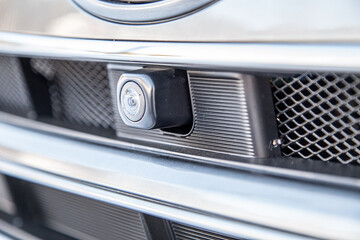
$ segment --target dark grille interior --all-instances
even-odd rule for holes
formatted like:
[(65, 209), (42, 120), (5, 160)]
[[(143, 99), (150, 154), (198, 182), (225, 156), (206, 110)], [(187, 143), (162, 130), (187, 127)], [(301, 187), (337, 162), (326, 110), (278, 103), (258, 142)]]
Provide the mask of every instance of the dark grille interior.
[(40, 185), (30, 184), (31, 188), (37, 203), (42, 224), (52, 229), (77, 239), (100, 239), (115, 240), (122, 239), (135, 240), (148, 239), (146, 234), (145, 227), (141, 219), (140, 213), (117, 206), (79, 196), (72, 194), (49, 188)]
[(176, 240), (239, 240), (239, 238), (234, 238), (230, 237), (203, 229), (190, 226), (173, 222), (171, 223), (175, 237)]
[[(20, 210), (15, 213), (14, 217), (21, 217), (23, 222), (21, 228), (42, 239), (48, 239), (71, 240), (75, 239), (84, 240), (163, 240), (237, 240), (241, 238), (236, 238), (210, 230), (169, 221), (169, 220), (149, 215), (109, 203), (93, 199), (45, 186), (0, 174), (0, 197), (4, 197), (4, 191), (13, 193), (13, 199), (11, 199), (14, 208)], [(0, 219), (6, 221), (11, 221), (12, 218), (6, 219), (0, 214)]]
[(352, 74), (320, 73), (308, 73), (292, 77), (280, 77), (272, 79), (275, 104), (280, 135), (284, 140), (282, 147), (283, 155), (304, 158), (320, 159), (324, 161), (337, 160), (343, 163), (359, 162), (360, 152), (360, 79), (358, 75)]
[(89, 62), (59, 61), (53, 60), (32, 59), (31, 64), (33, 69), (48, 79), (50, 84), (50, 90), (49, 88), (52, 109), (52, 113), (55, 119), (61, 120), (88, 126), (109, 129), (113, 129), (113, 115), (110, 95), (110, 91), (107, 76), (106, 65), (101, 63)]
[(31, 117), (36, 113), (33, 110), (32, 104), (30, 99), (29, 92), (26, 85), (24, 76), (21, 68), (19, 59), (12, 57), (4, 56), (0, 56), (0, 110), (3, 111), (20, 115)]

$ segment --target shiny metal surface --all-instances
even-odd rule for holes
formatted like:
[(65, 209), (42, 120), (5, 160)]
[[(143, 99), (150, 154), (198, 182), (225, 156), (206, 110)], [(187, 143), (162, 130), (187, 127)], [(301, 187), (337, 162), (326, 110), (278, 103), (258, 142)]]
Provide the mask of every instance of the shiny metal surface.
[(337, 71), (360, 72), (360, 44), (276, 44), (254, 43), (179, 43), (112, 41), (100, 40), (73, 39), (0, 32), (0, 53), (17, 54), (29, 56), (48, 56), (60, 58), (107, 60), (121, 62), (143, 63), (197, 68), (205, 68), (225, 70), (268, 71), (326, 71), (330, 70)]
[[(200, 163), (209, 164), (216, 166), (227, 167), (240, 170), (250, 171), (250, 172), (306, 181), (310, 181), (314, 183), (319, 183), (332, 184), (342, 186), (360, 188), (360, 182), (358, 173), (351, 177), (347, 175), (348, 171), (340, 175), (337, 171), (335, 176), (334, 171), (329, 165), (325, 166), (322, 163), (316, 167), (321, 168), (322, 172), (315, 168), (314, 172), (308, 172), (308, 168), (307, 170), (298, 165), (304, 162), (301, 158), (294, 161), (294, 159), (274, 159), (271, 164), (267, 164), (268, 158), (264, 161), (257, 159), (245, 158), (240, 161), (226, 160), (213, 156), (216, 154), (196, 156), (182, 152), (175, 152), (163, 149), (152, 147), (145, 147), (139, 144), (130, 143), (126, 141), (115, 140), (99, 136), (93, 135), (48, 124), (0, 112), (0, 121), (11, 125), (53, 134), (74, 139), (88, 142), (127, 150), (131, 149), (143, 153), (157, 154), (161, 156), (170, 157)], [(316, 161), (310, 164), (310, 167), (315, 164)], [(357, 171), (357, 168), (352, 168), (352, 171)], [(289, 164), (281, 167), (285, 163)]]
[(141, 2), (134, 3), (130, 1), (126, 4), (122, 3), (110, 2), (95, 0), (73, 0), (76, 4), (89, 13), (100, 18), (115, 22), (133, 24), (138, 24), (162, 22), (181, 17), (182, 16), (191, 13), (204, 7), (214, 1), (212, 0), (168, 0), (156, 1), (151, 3), (141, 4)]
[(131, 209), (177, 221), (178, 222), (192, 224), (204, 228), (208, 228), (241, 237), (261, 239), (277, 239), (281, 240), (294, 239), (309, 239), (309, 238), (258, 226), (231, 219), (221, 218), (198, 212), (194, 212), (181, 208), (177, 208), (167, 204), (156, 203), (150, 199), (139, 198), (92, 186), (87, 185), (45, 172), (36, 170), (22, 165), (12, 163), (1, 158), (0, 161), (0, 172), (4, 172), (9, 175), (29, 181), (72, 193), (97, 200), (106, 202)]
[[(38, 133), (0, 123), (0, 131), (8, 137), (0, 139), (0, 158), (4, 160), (0, 162), (0, 171), (9, 174), (66, 190), (77, 191), (84, 195), (121, 203), (124, 207), (128, 207), (180, 222), (237, 236), (244, 236), (244, 221), (281, 230), (299, 233), (321, 238), (348, 239), (357, 239), (360, 233), (360, 195), (359, 190), (333, 187), (247, 173), (240, 171), (176, 160), (114, 149)], [(141, 197), (142, 201), (130, 197), (108, 192), (63, 179), (58, 176), (67, 177), (115, 189)], [(262, 235), (264, 231), (254, 231), (247, 229), (248, 238), (274, 238), (274, 235)], [(182, 209), (169, 207), (169, 204), (184, 208)], [(258, 230), (262, 227), (251, 226)], [(51, 177), (49, 173), (57, 174)], [(192, 212), (191, 208), (199, 213)]]
[(168, 41), (201, 41), (212, 42), (216, 41), (229, 42), (320, 42), (360, 42), (360, 17), (359, 13), (360, 2), (356, 0), (261, 0), (222, 0), (196, 13), (177, 20), (165, 23), (142, 26), (131, 26), (111, 23), (94, 17), (89, 14), (85, 13), (69, 0), (0, 0), (0, 31), (6, 31), (68, 37), (129, 40)]

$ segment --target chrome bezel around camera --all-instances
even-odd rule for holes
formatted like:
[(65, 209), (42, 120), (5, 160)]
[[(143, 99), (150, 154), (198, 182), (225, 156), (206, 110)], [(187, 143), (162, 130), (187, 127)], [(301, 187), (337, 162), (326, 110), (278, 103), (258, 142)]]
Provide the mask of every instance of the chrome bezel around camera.
[[(144, 129), (150, 129), (154, 127), (156, 123), (156, 115), (154, 103), (154, 86), (152, 80), (148, 76), (144, 75), (135, 74), (129, 73), (125, 73), (121, 75), (119, 80), (117, 84), (117, 108), (122, 120), (127, 126)], [(129, 82), (133, 82), (137, 84), (141, 89), (144, 95), (145, 103), (145, 110), (143, 115), (141, 119), (137, 121), (131, 121), (126, 115), (121, 105), (121, 91), (124, 85)]]

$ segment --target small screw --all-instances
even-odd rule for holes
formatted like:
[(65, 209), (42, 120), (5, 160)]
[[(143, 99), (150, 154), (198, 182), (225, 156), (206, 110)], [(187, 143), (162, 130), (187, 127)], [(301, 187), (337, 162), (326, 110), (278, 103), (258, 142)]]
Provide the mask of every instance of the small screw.
[(281, 145), (282, 145), (283, 142), (282, 139), (276, 139), (272, 140), (272, 146), (275, 148)]

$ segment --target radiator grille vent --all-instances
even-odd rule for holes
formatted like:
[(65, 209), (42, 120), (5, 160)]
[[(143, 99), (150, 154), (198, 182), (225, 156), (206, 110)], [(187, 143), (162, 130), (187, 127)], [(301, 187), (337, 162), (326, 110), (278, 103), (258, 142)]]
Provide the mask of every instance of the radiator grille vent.
[(280, 134), (284, 139), (284, 144), (282, 150), (284, 155), (305, 158), (319, 159), (324, 161), (337, 160), (344, 164), (354, 162), (359, 162), (360, 153), (360, 77), (354, 74), (318, 73), (308, 73), (292, 77), (279, 77), (272, 80), (274, 93), (274, 97)]
[(121, 239), (136, 240), (147, 239), (145, 229), (138, 212), (101, 202), (68, 193), (38, 185), (31, 185), (32, 189), (40, 211), (40, 218), (44, 225), (54, 230), (78, 239), (99, 239), (116, 240)]
[(5, 56), (0, 56), (0, 110), (7, 112), (24, 116), (29, 116), (34, 113), (29, 93), (27, 88), (22, 70), (20, 64), (20, 62), (17, 58)]
[(63, 120), (87, 126), (109, 129), (113, 128), (113, 115), (110, 96), (110, 91), (107, 78), (106, 65), (101, 63), (87, 62), (59, 61), (53, 60), (32, 59), (31, 64), (35, 71), (39, 72), (49, 80), (51, 86), (50, 91), (52, 110), (53, 116), (59, 120)]
[(202, 229), (181, 224), (175, 223), (171, 223), (172, 227), (175, 237), (176, 240), (239, 240), (239, 238), (234, 238), (223, 235), (209, 231)]
[[(128, 138), (151, 142), (152, 143), (156, 142), (162, 144), (172, 145), (196, 149), (236, 155), (251, 156), (255, 156), (245, 96), (244, 85), (243, 80), (239, 78), (239, 75), (234, 75), (205, 72), (189, 72), (190, 85), (193, 104), (194, 118), (194, 128), (190, 135), (183, 137), (170, 136), (162, 133), (160, 130), (145, 130), (130, 128), (123, 123), (118, 114), (115, 115), (116, 119), (116, 128), (118, 136)], [(112, 89), (112, 93), (115, 94), (117, 77), (111, 82)], [(116, 112), (116, 101), (113, 102)], [(116, 99), (114, 95), (113, 99)]]

